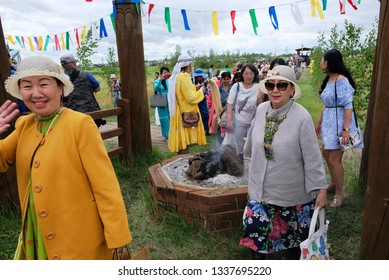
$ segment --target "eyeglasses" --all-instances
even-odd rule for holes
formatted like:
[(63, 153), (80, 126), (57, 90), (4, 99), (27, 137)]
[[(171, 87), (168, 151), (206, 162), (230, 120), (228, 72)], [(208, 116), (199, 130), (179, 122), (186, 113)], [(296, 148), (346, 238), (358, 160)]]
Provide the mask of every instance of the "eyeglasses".
[(267, 74), (269, 72), (267, 71), (262, 71), (262, 74)]
[(276, 84), (277, 83), (269, 82), (265, 82), (265, 86), (266, 90), (271, 91), (273, 91), (275, 87), (277, 87), (279, 91), (285, 91), (290, 83), (286, 82), (280, 82)]

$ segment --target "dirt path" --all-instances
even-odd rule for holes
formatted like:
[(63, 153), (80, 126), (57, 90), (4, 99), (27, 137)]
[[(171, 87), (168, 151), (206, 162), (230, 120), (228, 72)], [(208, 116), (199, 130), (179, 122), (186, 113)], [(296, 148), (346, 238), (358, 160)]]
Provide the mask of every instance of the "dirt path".
[[(159, 147), (159, 149), (163, 152), (168, 152), (169, 150), (167, 146), (167, 142), (164, 137), (163, 138), (161, 134), (161, 130), (160, 126), (156, 126), (155, 124), (151, 124), (150, 127), (151, 136), (152, 144), (153, 144)], [(115, 128), (117, 128), (117, 123), (111, 122), (104, 125), (99, 128), (100, 132), (102, 132)], [(106, 141), (117, 141), (117, 138), (107, 139)]]

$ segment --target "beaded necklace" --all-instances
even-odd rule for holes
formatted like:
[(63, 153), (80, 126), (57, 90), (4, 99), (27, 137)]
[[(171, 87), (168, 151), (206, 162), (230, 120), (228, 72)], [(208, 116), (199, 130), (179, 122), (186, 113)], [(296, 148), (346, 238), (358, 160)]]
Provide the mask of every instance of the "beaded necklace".
[(272, 147), (272, 142), (275, 134), (278, 130), (279, 125), (285, 120), (290, 109), (293, 104), (293, 101), (291, 104), (284, 115), (280, 118), (276, 116), (268, 116), (269, 112), (270, 104), (266, 112), (265, 121), (266, 119), (264, 138), (264, 148), (265, 156), (267, 160), (274, 160), (274, 153)]

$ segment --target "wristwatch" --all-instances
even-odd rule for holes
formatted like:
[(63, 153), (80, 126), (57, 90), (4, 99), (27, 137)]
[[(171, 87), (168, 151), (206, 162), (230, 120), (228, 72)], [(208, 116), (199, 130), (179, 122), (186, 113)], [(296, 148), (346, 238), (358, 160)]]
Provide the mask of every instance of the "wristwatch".
[(351, 130), (348, 128), (343, 128), (343, 131), (349, 132)]

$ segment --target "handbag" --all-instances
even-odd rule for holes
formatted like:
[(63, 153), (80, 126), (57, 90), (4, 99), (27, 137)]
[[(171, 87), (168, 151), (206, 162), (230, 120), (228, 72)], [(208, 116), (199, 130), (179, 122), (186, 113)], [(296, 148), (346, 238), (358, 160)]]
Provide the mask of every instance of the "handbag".
[[(299, 260), (330, 260), (328, 245), (327, 240), (327, 236), (329, 221), (327, 220), (324, 224), (325, 216), (324, 208), (320, 209), (315, 209), (311, 220), (309, 234), (307, 239), (300, 243), (301, 255)], [(318, 215), (319, 217), (319, 227), (317, 231), (315, 231), (317, 222)]]
[(200, 120), (199, 113), (197, 112), (186, 112), (182, 113), (182, 126), (185, 127), (196, 127), (198, 126), (199, 118)]
[[(227, 121), (227, 104), (221, 111), (218, 117), (217, 118), (217, 122), (219, 126), (219, 127), (223, 128), (227, 128), (228, 130)], [(234, 104), (234, 108), (235, 108), (235, 104), (239, 93), (240, 88), (238, 82), (237, 88), (237, 92), (235, 98)], [(234, 113), (232, 115), (234, 118)]]
[(166, 107), (167, 105), (167, 97), (165, 95), (161, 94), (155, 94), (151, 96), (150, 97), (150, 106), (154, 108), (157, 107)]
[(359, 130), (358, 130), (353, 133), (350, 133), (350, 138), (348, 143), (342, 144), (342, 139), (340, 136), (339, 140), (339, 144), (340, 148), (342, 151), (346, 151), (352, 148), (353, 148), (361, 143), (362, 143), (362, 138)]
[[(353, 110), (356, 127), (356, 131), (352, 133), (350, 131), (350, 138), (348, 142), (344, 144), (342, 144), (342, 137), (340, 137), (338, 138), (338, 142), (339, 146), (342, 151), (346, 151), (362, 143), (362, 138), (354, 107), (354, 102), (353, 105)], [(337, 110), (337, 97), (336, 84), (336, 80), (335, 82), (335, 93), (336, 113), (336, 123), (337, 133), (338, 131)]]
[(144, 247), (136, 253), (135, 254), (131, 254), (131, 252), (128, 246), (129, 245), (127, 245), (123, 247), (118, 249), (119, 248), (114, 249), (113, 253), (112, 260), (148, 260), (149, 258), (149, 251), (147, 246)]

